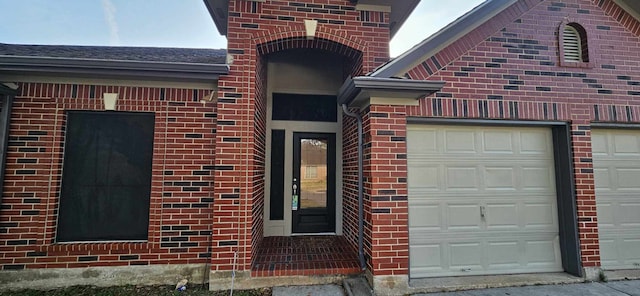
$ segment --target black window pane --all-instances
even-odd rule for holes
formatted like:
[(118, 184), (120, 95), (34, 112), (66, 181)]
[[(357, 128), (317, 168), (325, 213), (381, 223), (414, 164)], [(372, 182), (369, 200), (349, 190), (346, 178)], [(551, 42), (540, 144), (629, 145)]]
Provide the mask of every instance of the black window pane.
[(283, 220), (284, 216), (284, 172), (285, 150), (285, 130), (273, 130), (272, 133), (271, 144), (271, 149), (270, 198), (270, 220)]
[(155, 119), (152, 113), (101, 112), (69, 111), (67, 117), (64, 164), (57, 233), (57, 240), (61, 242), (75, 241), (147, 240), (148, 231), (154, 125)]
[(337, 100), (336, 96), (320, 95), (311, 95), (289, 94), (273, 93), (273, 103), (272, 120), (314, 121), (329, 122), (337, 122)]

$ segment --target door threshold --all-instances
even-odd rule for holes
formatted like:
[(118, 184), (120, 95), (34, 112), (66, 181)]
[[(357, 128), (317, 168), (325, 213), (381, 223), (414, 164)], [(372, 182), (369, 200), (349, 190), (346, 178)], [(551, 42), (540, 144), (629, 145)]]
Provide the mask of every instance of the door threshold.
[(324, 232), (320, 233), (292, 233), (291, 236), (324, 236), (331, 235), (335, 236), (338, 235), (334, 232)]

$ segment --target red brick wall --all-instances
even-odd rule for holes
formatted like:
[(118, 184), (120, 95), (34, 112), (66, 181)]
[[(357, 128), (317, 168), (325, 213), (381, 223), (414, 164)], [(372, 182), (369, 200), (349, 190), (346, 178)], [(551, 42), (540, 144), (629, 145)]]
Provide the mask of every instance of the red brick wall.
[(343, 235), (353, 248), (354, 250), (358, 250), (358, 184), (358, 146), (357, 124), (355, 119), (347, 116), (343, 116), (343, 128), (342, 126), (343, 140), (342, 156), (343, 164), (342, 170), (343, 202)]
[[(316, 48), (340, 54), (352, 61), (349, 65), (350, 69), (367, 72), (387, 61), (389, 34), (387, 13), (355, 11), (355, 6), (346, 0), (284, 1), (251, 2), (237, 0), (229, 2), (228, 35), (228, 51), (233, 57), (229, 74), (219, 79), (220, 99), (218, 103), (218, 120), (225, 124), (219, 124), (216, 142), (216, 160), (214, 213), (221, 213), (214, 217), (212, 271), (232, 270), (234, 252), (239, 251), (239, 270), (250, 270), (252, 256), (262, 237), (262, 215), (264, 199), (264, 156), (266, 132), (264, 125), (264, 81), (266, 73), (260, 70), (263, 56), (276, 51), (299, 48)], [(319, 20), (315, 40), (307, 40), (304, 25), (305, 18)]]
[[(76, 84), (20, 83), (20, 92), (15, 98), (12, 116), (2, 208), (0, 212), (0, 264), (4, 270), (31, 268), (66, 268), (77, 267), (204, 263), (209, 261), (209, 240), (211, 232), (214, 152), (216, 120), (215, 103), (204, 105), (196, 101), (209, 94), (211, 90), (90, 85)], [(117, 111), (144, 112), (155, 112), (155, 121), (150, 208), (149, 239), (147, 243), (103, 243), (55, 244), (56, 222), (63, 163), (65, 115), (66, 110), (104, 110), (101, 97), (104, 92), (119, 93)]]
[(406, 106), (396, 106), (371, 105), (365, 118), (365, 181), (366, 197), (365, 208), (366, 226), (365, 235), (367, 255), (371, 258), (368, 262), (368, 267), (374, 276), (393, 275), (408, 275), (408, 252), (409, 248), (408, 227), (407, 172), (406, 149)]
[(256, 110), (254, 118), (254, 123), (256, 139), (256, 145), (254, 169), (256, 172), (253, 181), (253, 185), (255, 193), (252, 203), (252, 215), (253, 219), (252, 240), (252, 255), (256, 254), (259, 246), (263, 238), (264, 190), (266, 174), (265, 170), (266, 166), (266, 133), (267, 101), (267, 66), (265, 57), (259, 57), (256, 66), (256, 78), (255, 96)]
[[(566, 121), (571, 123), (578, 209), (578, 219), (583, 265), (587, 267), (600, 265), (597, 223), (590, 137), (591, 122), (626, 122), (640, 123), (640, 24), (610, 0), (594, 1), (565, 0), (559, 1), (521, 0), (494, 18), (408, 72), (412, 79), (442, 80), (447, 82), (442, 91), (420, 101), (420, 107), (407, 107), (407, 116)], [(562, 67), (560, 63), (557, 33), (560, 25), (565, 20), (580, 23), (587, 31), (593, 68)]]
[[(358, 238), (359, 236), (358, 225), (359, 220), (358, 207), (358, 137), (357, 122), (355, 118), (344, 115), (342, 121), (342, 131), (343, 137), (342, 158), (343, 206), (343, 235), (352, 246), (354, 250), (358, 250)], [(362, 75), (361, 60), (362, 56), (358, 55), (356, 59), (352, 59), (350, 63), (346, 64), (346, 68), (345, 73), (350, 73), (351, 77)], [(359, 113), (363, 118), (367, 115), (356, 108), (351, 108), (350, 112)], [(368, 220), (364, 219), (365, 226), (368, 224)], [(370, 258), (370, 252), (366, 252), (368, 258)], [(370, 239), (367, 245), (370, 246)], [(370, 233), (370, 226), (368, 228)]]

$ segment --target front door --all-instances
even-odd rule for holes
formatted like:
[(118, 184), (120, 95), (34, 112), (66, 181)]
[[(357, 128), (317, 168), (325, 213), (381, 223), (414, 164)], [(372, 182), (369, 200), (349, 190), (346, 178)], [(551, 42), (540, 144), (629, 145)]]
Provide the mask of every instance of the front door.
[(291, 206), (292, 214), (292, 232), (297, 234), (306, 233), (335, 233), (335, 203), (336, 179), (335, 175), (336, 163), (336, 156), (335, 133), (294, 133), (293, 162), (292, 202)]

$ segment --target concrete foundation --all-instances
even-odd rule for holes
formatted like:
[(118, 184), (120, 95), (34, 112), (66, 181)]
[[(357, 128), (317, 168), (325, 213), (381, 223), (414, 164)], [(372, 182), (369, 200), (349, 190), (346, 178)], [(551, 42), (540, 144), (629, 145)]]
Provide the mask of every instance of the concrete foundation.
[(422, 293), (444, 292), (491, 288), (522, 286), (576, 283), (585, 282), (584, 278), (572, 276), (565, 273), (538, 273), (506, 275), (476, 276), (454, 277), (428, 278), (423, 279), (409, 280), (408, 276), (374, 276), (368, 271), (366, 275), (367, 279), (372, 286), (374, 291), (374, 295), (382, 296), (391, 295), (402, 295)]
[(209, 269), (208, 264), (189, 264), (187, 265), (160, 265), (138, 266), (108, 267), (43, 269), (8, 270), (0, 271), (0, 290), (38, 289), (43, 290), (79, 285), (106, 286), (131, 285), (175, 285), (180, 279), (188, 279), (190, 283), (201, 284), (206, 283)]
[(607, 280), (611, 281), (626, 280), (636, 280), (640, 279), (640, 269), (628, 269), (626, 270), (610, 270), (604, 271), (604, 275), (606, 279)]
[(453, 277), (431, 278), (412, 280), (410, 282), (410, 293), (420, 293), (443, 292), (479, 289), (506, 287), (512, 287), (538, 285), (548, 285), (561, 284), (580, 283), (585, 281), (585, 278), (577, 277), (564, 273), (531, 273), (527, 274), (513, 274), (499, 275), (477, 276)]
[(392, 276), (394, 275), (386, 276), (373, 276), (369, 273), (367, 273), (367, 277), (373, 289), (374, 295), (384, 296), (389, 295), (403, 295), (408, 294), (412, 291), (409, 286), (408, 276), (404, 275)]
[(585, 280), (590, 281), (600, 281), (601, 279), (602, 270), (598, 267), (584, 267), (583, 270), (583, 276)]
[[(249, 270), (241, 272), (236, 272), (235, 279), (233, 279), (233, 286), (234, 290), (241, 290), (263, 288), (267, 287), (286, 286), (316, 285), (327, 284), (339, 284), (349, 276), (343, 275), (311, 276), (290, 276), (268, 277), (251, 277)], [(211, 271), (209, 278), (209, 287), (210, 291), (227, 290), (231, 289), (232, 281), (232, 272), (227, 272)]]

